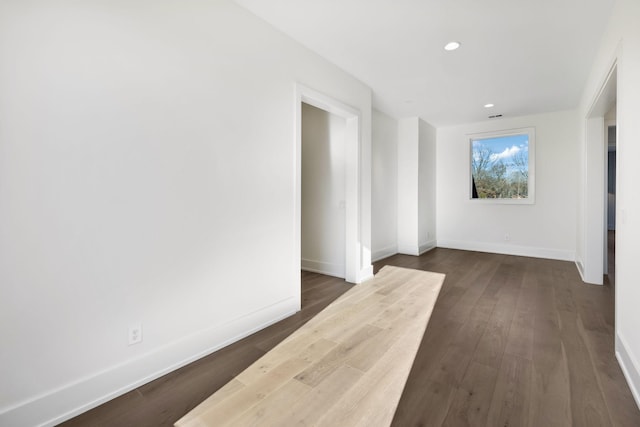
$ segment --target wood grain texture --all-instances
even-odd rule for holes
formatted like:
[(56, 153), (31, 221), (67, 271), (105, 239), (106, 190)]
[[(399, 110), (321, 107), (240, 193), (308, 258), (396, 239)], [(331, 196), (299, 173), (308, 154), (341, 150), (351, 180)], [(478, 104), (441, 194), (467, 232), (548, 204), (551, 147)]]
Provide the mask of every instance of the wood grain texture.
[[(396, 256), (383, 261), (390, 263), (400, 262), (408, 267), (425, 268), (447, 274), (447, 280), (433, 314), (393, 421), (393, 426), (592, 426), (640, 426), (640, 412), (633, 399), (614, 355), (614, 287), (609, 283), (602, 287), (582, 284), (574, 264), (560, 261), (437, 249), (431, 256), (412, 259)], [(446, 310), (441, 310), (440, 299), (446, 302)]]
[(388, 426), (391, 422), (415, 356), (444, 280), (443, 274), (386, 266), (377, 273), (374, 279), (352, 288), (299, 329), (197, 407), (174, 424), (179, 427), (223, 426), (227, 425), (240, 426), (252, 425), (269, 426), (298, 425), (329, 426)]
[[(388, 265), (445, 273), (447, 277), (439, 296), (397, 408), (392, 426), (438, 426), (465, 417), (486, 426), (579, 426), (584, 414), (596, 413), (589, 420), (600, 420), (604, 425), (640, 427), (640, 415), (614, 354), (614, 303), (615, 287), (611, 275), (603, 287), (582, 284), (575, 263), (437, 248), (419, 257), (396, 255), (376, 263), (375, 270)], [(302, 311), (219, 351), (66, 422), (64, 426), (131, 427), (169, 426), (252, 364), (352, 286), (337, 278), (302, 272)], [(275, 419), (283, 408), (288, 408), (312, 388), (296, 380), (283, 385), (283, 393), (279, 399), (263, 399), (258, 406), (267, 420)], [(502, 355), (483, 370), (475, 351), (486, 347), (482, 342), (487, 338), (500, 342), (503, 337), (499, 319), (505, 319), (504, 309), (511, 318)], [(384, 329), (392, 318), (402, 312), (392, 306), (383, 310), (379, 319), (370, 325)], [(490, 398), (464, 400), (460, 390), (491, 394)], [(481, 404), (482, 417), (471, 416), (469, 409), (475, 401)], [(352, 357), (353, 365), (370, 363), (364, 352)], [(516, 292), (515, 308), (499, 304), (501, 297), (512, 302)], [(257, 419), (237, 418), (248, 425), (259, 425)], [(354, 390), (365, 405), (369, 402), (362, 391)], [(588, 391), (577, 390), (583, 377)], [(485, 334), (489, 322), (494, 326), (494, 333)]]

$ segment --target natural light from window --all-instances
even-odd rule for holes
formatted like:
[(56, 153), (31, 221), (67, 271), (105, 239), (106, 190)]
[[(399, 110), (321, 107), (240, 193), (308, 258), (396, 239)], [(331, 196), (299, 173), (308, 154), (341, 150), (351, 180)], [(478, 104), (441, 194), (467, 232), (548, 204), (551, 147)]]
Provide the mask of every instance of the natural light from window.
[(471, 162), (471, 190), (470, 199), (475, 200), (481, 200), (514, 204), (522, 203), (529, 204), (533, 203), (533, 186), (534, 132), (533, 127), (508, 131), (504, 131), (472, 135), (470, 139)]

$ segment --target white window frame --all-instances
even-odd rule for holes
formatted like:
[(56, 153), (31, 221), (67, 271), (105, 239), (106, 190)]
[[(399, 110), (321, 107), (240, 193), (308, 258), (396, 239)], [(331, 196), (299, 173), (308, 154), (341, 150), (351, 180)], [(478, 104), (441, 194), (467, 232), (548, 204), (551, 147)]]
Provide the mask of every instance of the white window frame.
[[(503, 204), (530, 205), (535, 203), (535, 127), (526, 127), (522, 128), (493, 131), (469, 134), (467, 143), (468, 145), (468, 157), (467, 161), (468, 167), (468, 185), (469, 183), (468, 194), (469, 200), (474, 203), (489, 204)], [(473, 198), (473, 166), (472, 162), (473, 150), (473, 142), (478, 140), (517, 135), (522, 135), (524, 134), (528, 135), (528, 194), (527, 198), (520, 199), (504, 198)]]

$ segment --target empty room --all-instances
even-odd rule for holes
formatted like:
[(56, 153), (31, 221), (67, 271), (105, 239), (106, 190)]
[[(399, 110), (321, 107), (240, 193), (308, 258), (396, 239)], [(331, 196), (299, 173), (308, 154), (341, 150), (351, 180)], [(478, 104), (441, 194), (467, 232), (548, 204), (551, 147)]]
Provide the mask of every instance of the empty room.
[(0, 0), (0, 426), (507, 426), (640, 426), (640, 287), (634, 266), (640, 253), (640, 168), (632, 164), (640, 155), (640, 4), (637, 0), (435, 0), (431, 1), (297, 0)]

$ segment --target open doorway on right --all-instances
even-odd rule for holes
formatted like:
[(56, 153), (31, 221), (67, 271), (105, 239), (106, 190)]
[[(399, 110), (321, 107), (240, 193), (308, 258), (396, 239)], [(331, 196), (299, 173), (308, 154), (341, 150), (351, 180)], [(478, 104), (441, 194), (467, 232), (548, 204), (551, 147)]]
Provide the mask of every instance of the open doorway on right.
[(616, 103), (611, 110), (604, 116), (606, 129), (607, 140), (606, 177), (606, 221), (607, 229), (606, 262), (605, 266), (606, 278), (611, 285), (615, 285), (615, 240), (616, 218), (616, 160), (617, 150)]

